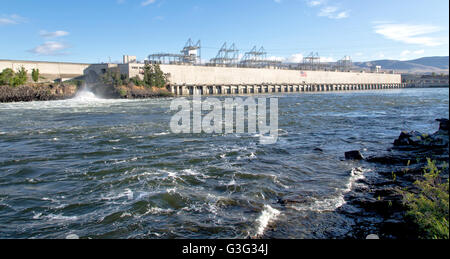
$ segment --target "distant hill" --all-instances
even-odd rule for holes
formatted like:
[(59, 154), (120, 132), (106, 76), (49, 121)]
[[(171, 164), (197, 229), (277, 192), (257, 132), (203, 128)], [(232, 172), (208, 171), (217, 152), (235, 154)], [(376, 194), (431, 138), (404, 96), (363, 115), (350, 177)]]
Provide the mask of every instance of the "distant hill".
[(449, 57), (447, 56), (445, 57), (425, 57), (409, 61), (412, 63), (419, 64), (426, 66), (435, 67), (442, 69), (449, 69)]
[(396, 70), (397, 72), (410, 73), (429, 73), (433, 72), (438, 73), (449, 73), (449, 56), (441, 57), (435, 56), (437, 57), (425, 57), (413, 60), (404, 61), (396, 60), (378, 60), (366, 62), (355, 62), (354, 65), (361, 68), (368, 68), (371, 66), (381, 66), (385, 70)]

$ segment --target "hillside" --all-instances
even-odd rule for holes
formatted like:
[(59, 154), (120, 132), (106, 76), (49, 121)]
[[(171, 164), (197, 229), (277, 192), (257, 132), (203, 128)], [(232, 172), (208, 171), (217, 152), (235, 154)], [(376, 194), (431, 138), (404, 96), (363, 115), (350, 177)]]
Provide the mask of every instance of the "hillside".
[(379, 60), (364, 62), (355, 62), (354, 65), (361, 68), (368, 68), (371, 66), (381, 66), (385, 70), (396, 70), (397, 72), (420, 73), (429, 73), (433, 72), (438, 73), (449, 73), (449, 56), (444, 57), (426, 57), (413, 60), (404, 61), (396, 60)]

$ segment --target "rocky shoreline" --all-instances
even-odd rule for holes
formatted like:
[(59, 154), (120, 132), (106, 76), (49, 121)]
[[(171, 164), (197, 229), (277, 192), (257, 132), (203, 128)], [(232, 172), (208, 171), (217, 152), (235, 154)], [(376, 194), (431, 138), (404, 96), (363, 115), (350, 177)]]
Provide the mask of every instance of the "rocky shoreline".
[(49, 85), (31, 85), (14, 87), (8, 86), (0, 86), (0, 103), (13, 102), (45, 101), (55, 100), (59, 100), (71, 98), (75, 96), (78, 89), (77, 85), (57, 85), (51, 84)]
[(414, 131), (410, 132), (402, 132), (391, 148), (384, 154), (377, 156), (365, 158), (357, 151), (346, 152), (346, 159), (361, 160), (375, 168), (374, 172), (367, 173), (365, 179), (361, 179), (357, 188), (345, 196), (346, 205), (338, 209), (338, 212), (346, 215), (354, 220), (355, 224), (349, 237), (363, 239), (370, 235), (374, 234), (383, 239), (417, 239), (421, 234), (416, 223), (406, 213), (408, 209), (402, 191), (418, 194), (420, 191), (414, 183), (424, 179), (424, 169), (427, 165), (428, 159), (436, 161), (436, 166), (441, 172), (442, 181), (448, 181), (449, 143), (449, 119), (438, 119), (440, 126), (438, 131), (430, 135)]
[[(80, 86), (72, 85), (68, 85), (60, 84), (62, 85), (51, 84), (49, 85), (30, 85), (14, 87), (8, 86), (0, 86), (0, 103), (17, 102), (43, 101), (60, 100), (69, 99), (75, 97), (78, 91), (85, 88)], [(150, 88), (134, 86), (127, 86), (115, 87), (104, 85), (96, 85), (88, 89), (98, 96), (104, 98), (127, 99), (138, 99), (155, 98), (172, 97), (173, 95), (165, 89), (157, 88)]]

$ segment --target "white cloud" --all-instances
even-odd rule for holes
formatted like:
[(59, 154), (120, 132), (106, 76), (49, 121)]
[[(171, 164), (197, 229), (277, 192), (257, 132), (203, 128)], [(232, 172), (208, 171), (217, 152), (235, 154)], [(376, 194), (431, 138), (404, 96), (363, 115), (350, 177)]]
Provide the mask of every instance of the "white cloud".
[(40, 36), (46, 38), (52, 38), (66, 36), (69, 34), (68, 32), (60, 30), (52, 32), (48, 32), (44, 30), (40, 32)]
[(11, 25), (18, 24), (24, 22), (25, 19), (22, 17), (18, 15), (14, 14), (10, 15), (0, 15), (0, 25)]
[(414, 44), (426, 46), (431, 47), (438, 46), (444, 44), (444, 40), (436, 37), (426, 36), (425, 35), (441, 31), (442, 29), (436, 26), (428, 25), (419, 25), (401, 24), (397, 24), (389, 23), (387, 24), (379, 24), (374, 27), (375, 33), (382, 35), (386, 38), (396, 41), (401, 42), (408, 44)]
[(386, 58), (386, 55), (382, 52), (378, 52), (374, 57), (378, 59), (382, 59)]
[(336, 19), (341, 19), (346, 18), (350, 15), (348, 15), (348, 11), (344, 11), (339, 13), (338, 13), (335, 18)]
[(331, 62), (335, 62), (335, 59), (331, 57), (320, 57), (320, 62), (325, 63)]
[(38, 46), (33, 49), (32, 48), (29, 52), (40, 55), (61, 55), (68, 54), (61, 51), (66, 50), (69, 46), (63, 43), (59, 42), (52, 41), (48, 41), (43, 44)]
[(409, 50), (405, 50), (400, 53), (401, 59), (410, 58), (412, 56), (416, 56), (421, 55), (425, 53), (425, 50), (421, 49), (422, 50), (411, 51)]
[(325, 6), (327, 7), (323, 7), (320, 11), (318, 15), (321, 16), (328, 16), (332, 15), (338, 10), (337, 7), (331, 6)]
[(421, 49), (423, 50), (419, 50), (412, 52), (415, 54), (419, 54), (417, 55), (421, 54), (424, 54), (425, 52), (425, 50)]
[(287, 62), (292, 63), (301, 63), (303, 61), (304, 55), (300, 53), (296, 53), (298, 54), (294, 54), (290, 56), (290, 57), (286, 59)]
[(341, 19), (346, 18), (350, 15), (348, 15), (349, 11), (339, 11), (341, 10), (337, 7), (333, 6), (326, 6), (322, 8), (318, 14), (318, 16), (325, 17), (327, 17), (331, 19)]
[(156, 0), (146, 0), (140, 3), (142, 4), (140, 5), (145, 6), (155, 3)]
[(308, 1), (308, 5), (314, 7), (314, 6), (318, 6), (324, 3), (323, 2), (322, 0), (311, 0), (313, 1)]
[(405, 50), (401, 52), (401, 56), (406, 56), (411, 54), (411, 51), (407, 50)]

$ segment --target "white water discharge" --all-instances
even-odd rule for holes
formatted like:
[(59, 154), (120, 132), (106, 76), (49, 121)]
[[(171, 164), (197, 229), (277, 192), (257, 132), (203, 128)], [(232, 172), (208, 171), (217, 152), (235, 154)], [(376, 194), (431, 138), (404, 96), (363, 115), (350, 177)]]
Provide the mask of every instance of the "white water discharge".
[(75, 97), (71, 99), (72, 101), (83, 102), (89, 102), (102, 100), (102, 98), (97, 97), (94, 93), (85, 88), (84, 89), (78, 92)]
[(64, 100), (46, 101), (19, 102), (13, 103), (9, 103), (1, 104), (0, 110), (5, 109), (5, 110), (12, 109), (35, 110), (51, 109), (52, 110), (57, 109), (58, 111), (69, 110), (72, 112), (85, 112), (90, 110), (81, 110), (78, 108), (96, 108), (109, 107), (109, 106), (121, 103), (132, 102), (136, 100), (112, 99), (107, 99), (101, 98), (86, 88), (78, 91), (74, 98)]

